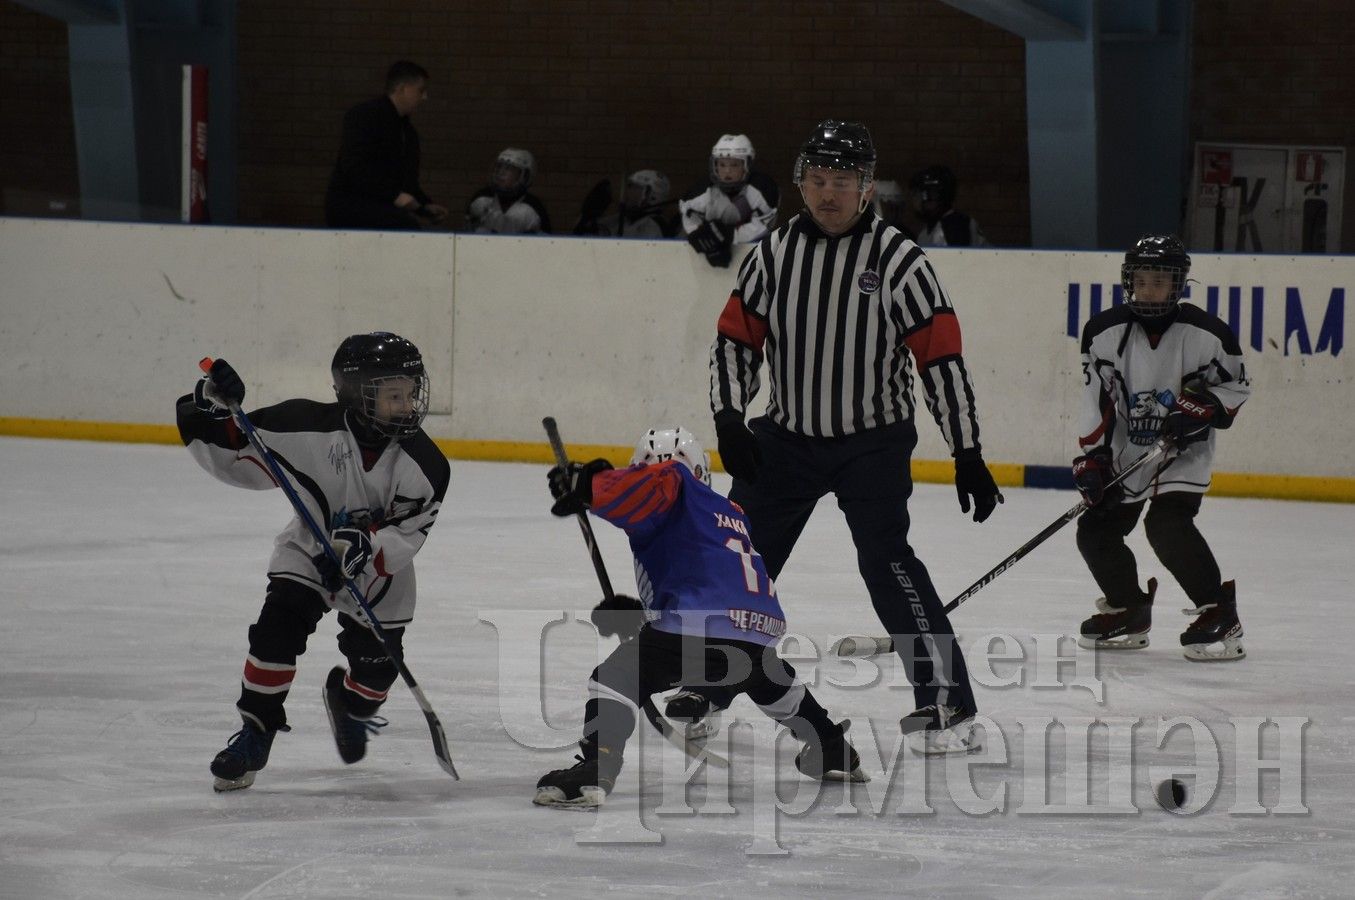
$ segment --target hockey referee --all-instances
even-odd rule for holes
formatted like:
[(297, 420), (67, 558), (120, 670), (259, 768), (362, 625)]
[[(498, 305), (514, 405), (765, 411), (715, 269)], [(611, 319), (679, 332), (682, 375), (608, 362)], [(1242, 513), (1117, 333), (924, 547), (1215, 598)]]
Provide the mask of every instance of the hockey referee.
[[(913, 381), (920, 377), (930, 409), (955, 459), (955, 482), (962, 511), (983, 523), (1003, 499), (981, 455), (974, 393), (961, 351), (961, 331), (951, 301), (922, 249), (875, 214), (871, 205), (876, 154), (868, 129), (861, 123), (825, 120), (801, 148), (793, 172), (806, 208), (758, 243), (741, 264), (736, 285), (719, 320), (711, 355), (711, 397), (721, 457), (734, 482), (730, 498), (747, 512), (753, 542), (772, 578), (777, 578), (819, 499), (832, 492), (845, 516), (858, 552), (858, 565), (881, 623), (892, 635), (914, 689), (917, 709), (900, 722), (915, 752), (934, 754), (975, 750), (975, 700), (964, 659), (929, 574), (908, 543), (911, 455), (917, 442)], [(763, 370), (771, 383), (766, 413), (745, 424), (745, 409), (759, 389)], [(703, 697), (686, 691), (674, 698), (673, 715), (691, 718), (703, 712)]]

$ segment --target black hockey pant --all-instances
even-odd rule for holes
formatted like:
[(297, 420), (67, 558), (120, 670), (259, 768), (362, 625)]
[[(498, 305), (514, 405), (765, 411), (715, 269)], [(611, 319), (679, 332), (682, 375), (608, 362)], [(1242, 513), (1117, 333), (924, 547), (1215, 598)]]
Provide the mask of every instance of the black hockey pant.
[[(257, 621), (249, 629), (249, 655), (246, 661), (238, 708), (243, 717), (268, 730), (274, 730), (286, 724), (284, 705), (296, 671), (298, 657), (304, 653), (308, 638), (329, 608), (315, 590), (288, 579), (270, 577), (264, 604)], [(338, 647), (348, 661), (347, 705), (353, 714), (364, 717), (374, 714), (383, 702), (398, 673), (395, 663), (372, 632), (346, 614), (339, 613)], [(403, 628), (389, 628), (384, 632), (398, 650), (402, 647)]]
[[(892, 636), (914, 691), (917, 708), (940, 703), (970, 712), (977, 708), (963, 654), (926, 567), (915, 555), (907, 539), (910, 522), (907, 505), (912, 492), (910, 464), (917, 437), (912, 422), (902, 422), (838, 438), (815, 438), (794, 434), (761, 417), (748, 423), (758, 440), (763, 459), (754, 484), (735, 480), (729, 498), (743, 508), (749, 520), (751, 539), (773, 580), (778, 577), (819, 499), (832, 492), (848, 524), (857, 552), (857, 564), (880, 622)], [(715, 705), (728, 705), (721, 696), (711, 695)]]
[(1197, 606), (1216, 602), (1221, 586), (1221, 572), (1212, 551), (1194, 521), (1204, 495), (1192, 492), (1175, 491), (1160, 494), (1150, 500), (1090, 509), (1078, 519), (1077, 544), (1100, 590), (1111, 605), (1121, 607), (1141, 602), (1145, 594), (1140, 585), (1135, 556), (1124, 540), (1134, 528), (1146, 504), (1148, 509), (1144, 522), (1146, 536), (1156, 556)]
[(825, 710), (804, 684), (797, 679), (794, 669), (769, 646), (743, 641), (674, 634), (645, 625), (634, 639), (624, 642), (591, 673), (584, 729), (584, 751), (590, 755), (600, 748), (618, 771), (625, 744), (635, 729), (637, 708), (654, 694), (687, 683), (718, 686), (732, 698), (745, 693), (768, 716), (787, 725), (800, 741), (821, 740), (833, 727)]

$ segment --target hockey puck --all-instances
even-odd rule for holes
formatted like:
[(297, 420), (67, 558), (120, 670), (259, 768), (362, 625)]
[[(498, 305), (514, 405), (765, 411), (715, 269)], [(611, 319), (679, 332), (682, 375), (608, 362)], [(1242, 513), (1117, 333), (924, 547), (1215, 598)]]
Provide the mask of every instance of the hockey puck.
[(1178, 779), (1173, 778), (1159, 782), (1155, 794), (1157, 802), (1164, 810), (1178, 813), (1186, 801), (1187, 793), (1184, 783)]

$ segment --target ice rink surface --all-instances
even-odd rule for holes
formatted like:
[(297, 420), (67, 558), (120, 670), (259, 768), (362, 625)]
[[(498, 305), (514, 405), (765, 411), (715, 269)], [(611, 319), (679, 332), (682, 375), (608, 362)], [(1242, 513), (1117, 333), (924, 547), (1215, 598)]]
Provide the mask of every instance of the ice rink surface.
[[(563, 612), (587, 613), (599, 592), (575, 523), (550, 517), (543, 465), (452, 462), (453, 482), (438, 525), (418, 558), (420, 609), (406, 640), (407, 660), (446, 727), (463, 780), (455, 782), (437, 768), (423, 716), (400, 681), (383, 711), (391, 721), (362, 762), (347, 768), (336, 755), (319, 695), (326, 671), (340, 660), (331, 615), (313, 636), (287, 707), (293, 731), (277, 738), (270, 763), (250, 790), (214, 794), (207, 764), (240, 723), (234, 709), (249, 627), (259, 610), (271, 542), (291, 513), (281, 491), (251, 492), (216, 483), (180, 448), (0, 438), (0, 898), (366, 898), (674, 896), (1215, 897), (1351, 896), (1355, 875), (1355, 715), (1349, 683), (1355, 506), (1208, 498), (1199, 519), (1238, 593), (1248, 658), (1232, 664), (1191, 664), (1179, 652), (1185, 597), (1135, 534), (1143, 576), (1162, 576), (1151, 646), (1142, 652), (1076, 653), (1071, 639), (1096, 593), (1066, 528), (953, 614), (991, 724), (986, 752), (957, 762), (926, 761), (899, 748), (897, 718), (914, 704), (894, 658), (865, 663), (824, 657), (831, 637), (877, 630), (844, 523), (831, 501), (820, 505), (778, 585), (791, 632), (801, 636), (796, 664), (834, 715), (848, 715), (873, 782), (848, 788), (800, 779), (788, 741), (774, 752), (762, 714), (741, 698), (715, 743), (734, 758), (728, 777), (702, 769), (686, 782), (682, 758), (647, 729), (601, 814), (560, 812), (530, 804), (537, 777), (571, 762), (589, 671), (608, 646)], [(952, 487), (920, 484), (911, 505), (914, 544), (946, 599), (956, 594), (1075, 502), (1069, 492), (1006, 489), (1007, 503), (982, 527), (961, 516)], [(1151, 784), (1176, 770), (1195, 785), (1184, 816), (1155, 806)], [(618, 589), (633, 589), (623, 534), (599, 522), (599, 538)]]

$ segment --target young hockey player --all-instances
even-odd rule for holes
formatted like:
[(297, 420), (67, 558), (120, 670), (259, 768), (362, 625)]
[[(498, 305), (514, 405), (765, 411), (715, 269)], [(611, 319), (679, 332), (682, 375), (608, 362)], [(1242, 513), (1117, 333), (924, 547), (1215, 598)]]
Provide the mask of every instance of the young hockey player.
[[(1180, 637), (1186, 658), (1197, 661), (1236, 660), (1245, 655), (1233, 581), (1223, 582), (1218, 564), (1194, 520), (1211, 479), (1216, 429), (1228, 428), (1251, 391), (1238, 340), (1223, 321), (1197, 307), (1180, 303), (1191, 261), (1175, 236), (1144, 236), (1125, 255), (1121, 279), (1126, 303), (1092, 316), (1083, 330), (1081, 345), (1085, 386), (1079, 456), (1073, 463), (1074, 481), (1091, 508), (1078, 519), (1077, 544), (1104, 597), (1097, 601), (1098, 613), (1082, 623), (1080, 643), (1086, 648), (1146, 648), (1157, 579), (1141, 589), (1134, 555), (1124, 541), (1148, 505), (1144, 531), (1155, 553), (1196, 607), (1186, 612), (1197, 617)], [(1164, 435), (1176, 453), (1157, 466), (1148, 465), (1112, 488), (1106, 487), (1116, 473), (1142, 456)]]
[(540, 198), (528, 191), (537, 167), (534, 155), (525, 149), (509, 147), (500, 152), (491, 171), (491, 183), (474, 194), (468, 203), (466, 211), (467, 229), (477, 233), (516, 234), (550, 233), (551, 229), (549, 217)]
[[(449, 462), (420, 427), (428, 410), (428, 380), (418, 348), (403, 337), (380, 332), (351, 336), (342, 342), (331, 363), (337, 403), (295, 399), (254, 411), (248, 416), (317, 522), (326, 527), (343, 567), (339, 571), (297, 515), (277, 538), (269, 565), (267, 593), (257, 622), (251, 627), (238, 707), (244, 725), (210, 764), (217, 792), (249, 787), (266, 764), (276, 732), (288, 730), (284, 705), (308, 637), (329, 608), (339, 610), (338, 645), (349, 665), (331, 669), (322, 694), (340, 757), (350, 765), (364, 757), (368, 736), (386, 723), (376, 716), (399, 670), (342, 584), (344, 576), (354, 580), (397, 651), (416, 604), (413, 560), (434, 523), (449, 483)], [(228, 484), (255, 489), (276, 487), (268, 470), (232, 417), (227, 404), (244, 400), (244, 383), (229, 363), (219, 358), (190, 394), (177, 401), (177, 417), (181, 438), (201, 467)]]
[(835, 724), (789, 665), (775, 653), (774, 644), (785, 629), (784, 616), (762, 561), (751, 545), (743, 511), (709, 487), (709, 458), (692, 434), (682, 427), (650, 430), (639, 442), (629, 468), (617, 472), (603, 459), (553, 468), (548, 476), (556, 516), (573, 515), (585, 509), (625, 530), (635, 556), (637, 580), (648, 621), (591, 673), (580, 759), (574, 767), (550, 772), (538, 780), (535, 804), (563, 808), (596, 807), (612, 789), (622, 767), (625, 744), (635, 728), (637, 707), (650, 695), (679, 685), (683, 677), (704, 672), (706, 682), (725, 684), (732, 694), (745, 693), (770, 717), (785, 724), (805, 746), (796, 757), (796, 766), (804, 775), (824, 780), (866, 781), (857, 753), (844, 736), (849, 722)]
[(775, 226), (778, 212), (779, 190), (770, 176), (753, 169), (754, 149), (749, 137), (742, 134), (727, 134), (720, 137), (710, 150), (708, 182), (695, 186), (679, 201), (678, 208), (683, 232), (689, 243), (714, 267), (729, 267), (733, 257), (733, 245), (758, 241)]

